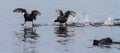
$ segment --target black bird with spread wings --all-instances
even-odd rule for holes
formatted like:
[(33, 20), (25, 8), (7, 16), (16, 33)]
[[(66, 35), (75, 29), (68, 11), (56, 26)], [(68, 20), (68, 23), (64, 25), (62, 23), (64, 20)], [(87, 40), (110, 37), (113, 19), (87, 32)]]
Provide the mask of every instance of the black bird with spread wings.
[(34, 25), (33, 22), (33, 20), (36, 20), (36, 16), (38, 15), (42, 15), (41, 14), (38, 10), (33, 10), (30, 14), (25, 10), (27, 9), (21, 8), (17, 8), (12, 11), (15, 12), (22, 13), (24, 17), (25, 21), (24, 25), (27, 21), (32, 21), (32, 25)]
[(57, 9), (56, 11), (59, 16), (58, 16), (56, 20), (53, 21), (55, 22), (59, 22), (61, 25), (61, 23), (65, 23), (66, 27), (67, 25), (67, 23), (66, 23), (68, 19), (69, 15), (75, 16), (76, 13), (73, 11), (71, 11), (69, 10), (64, 13), (63, 14), (62, 10)]

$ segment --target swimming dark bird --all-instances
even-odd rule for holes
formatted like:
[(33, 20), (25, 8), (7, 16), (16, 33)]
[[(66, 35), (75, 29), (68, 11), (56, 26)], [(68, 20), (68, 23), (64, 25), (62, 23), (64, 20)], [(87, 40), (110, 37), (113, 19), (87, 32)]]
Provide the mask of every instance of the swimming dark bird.
[(36, 16), (38, 15), (42, 15), (41, 14), (38, 10), (34, 10), (29, 14), (26, 10), (26, 9), (21, 8), (17, 8), (12, 11), (14, 12), (22, 13), (23, 14), (25, 23), (24, 24), (28, 21), (32, 21), (32, 25), (34, 25), (33, 22), (33, 20), (36, 20)]
[(59, 22), (61, 24), (65, 23), (66, 27), (67, 25), (67, 23), (66, 23), (68, 19), (68, 18), (70, 15), (75, 16), (76, 13), (73, 11), (71, 11), (69, 10), (64, 13), (63, 14), (62, 10), (57, 9), (56, 11), (58, 14), (59, 15), (56, 20), (53, 21), (55, 22)]
[(116, 44), (120, 44), (120, 42), (116, 42), (114, 41), (109, 37), (105, 38), (104, 38), (100, 40), (93, 40), (93, 45), (107, 45)]

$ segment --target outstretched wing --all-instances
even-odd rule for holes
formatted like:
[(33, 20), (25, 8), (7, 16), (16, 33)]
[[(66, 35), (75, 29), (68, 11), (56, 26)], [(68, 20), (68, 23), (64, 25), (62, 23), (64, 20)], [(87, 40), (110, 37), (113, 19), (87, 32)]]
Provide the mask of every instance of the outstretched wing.
[(34, 10), (30, 13), (36, 15), (41, 15), (41, 14), (38, 10)]
[(56, 13), (60, 16), (61, 16), (65, 15), (63, 14), (62, 10), (58, 9), (56, 9)]
[(41, 14), (38, 10), (33, 10), (30, 15), (30, 17), (31, 17), (36, 20), (36, 16), (38, 15), (42, 15)]
[(21, 13), (26, 12), (26, 9), (21, 8), (17, 8), (12, 11), (15, 12)]
[(68, 11), (65, 12), (64, 17), (67, 18), (68, 18), (69, 15), (75, 16), (76, 14), (76, 12), (68, 10)]
[(75, 16), (76, 14), (77, 13), (73, 11), (69, 11), (69, 10), (65, 12), (65, 16), (66, 14)]

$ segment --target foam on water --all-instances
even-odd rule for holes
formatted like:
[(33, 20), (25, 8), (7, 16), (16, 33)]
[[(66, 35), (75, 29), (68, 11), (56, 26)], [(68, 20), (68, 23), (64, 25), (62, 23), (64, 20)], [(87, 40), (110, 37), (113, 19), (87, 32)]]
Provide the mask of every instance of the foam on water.
[(113, 17), (109, 16), (108, 18), (107, 16), (107, 20), (103, 23), (106, 25), (113, 25), (114, 23), (114, 21)]

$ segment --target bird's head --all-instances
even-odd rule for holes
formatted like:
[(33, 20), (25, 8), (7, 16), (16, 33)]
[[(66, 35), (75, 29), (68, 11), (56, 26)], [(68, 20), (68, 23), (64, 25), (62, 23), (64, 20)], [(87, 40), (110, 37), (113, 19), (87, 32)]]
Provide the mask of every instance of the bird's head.
[(93, 45), (99, 45), (99, 40), (93, 40)]

